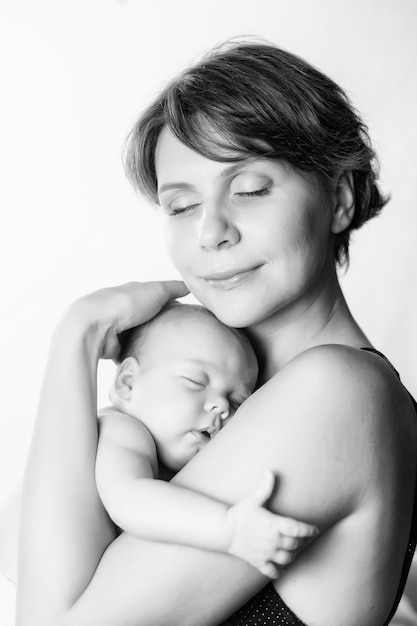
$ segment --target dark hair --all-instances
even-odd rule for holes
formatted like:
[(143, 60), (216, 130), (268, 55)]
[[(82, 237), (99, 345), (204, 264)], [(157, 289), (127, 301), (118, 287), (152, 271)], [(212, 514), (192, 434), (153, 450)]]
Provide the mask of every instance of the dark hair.
[(155, 169), (155, 151), (160, 132), (165, 126), (184, 144), (207, 158), (218, 161), (237, 161), (250, 155), (271, 159), (283, 159), (300, 170), (318, 173), (329, 179), (346, 170), (352, 171), (355, 196), (355, 214), (349, 227), (335, 238), (335, 258), (340, 265), (348, 261), (349, 232), (360, 227), (368, 220), (379, 213), (386, 202), (376, 183), (378, 176), (378, 164), (365, 126), (342, 89), (330, 79), (302, 59), (270, 44), (246, 42), (229, 43), (215, 49), (199, 62), (185, 71), (165, 87), (157, 99), (146, 109), (128, 137), (125, 159), (125, 167), (129, 180), (153, 201), (157, 201), (157, 181)]

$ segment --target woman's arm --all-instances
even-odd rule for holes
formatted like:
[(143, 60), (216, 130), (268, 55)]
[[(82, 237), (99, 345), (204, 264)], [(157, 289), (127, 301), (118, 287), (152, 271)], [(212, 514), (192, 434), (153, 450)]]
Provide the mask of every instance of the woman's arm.
[[(104, 321), (98, 329), (84, 324), (74, 326), (74, 316), (61, 325), (54, 339), (26, 479), (26, 500), (23, 513), (18, 606), (18, 626), (116, 626), (122, 620), (127, 625), (202, 625), (218, 624), (265, 584), (265, 577), (244, 562), (230, 556), (181, 546), (145, 542), (125, 533), (108, 545), (114, 537), (112, 528), (99, 501), (94, 480), (94, 470), (97, 439), (95, 400), (96, 365), (105, 337), (115, 337), (114, 328), (124, 329), (112, 321), (122, 316), (110, 310), (107, 330)], [(340, 374), (331, 361), (328, 367), (318, 367), (314, 357), (307, 357), (287, 368), (249, 399), (226, 428), (176, 476), (175, 483), (230, 504), (249, 495), (268, 467), (280, 476), (280, 488), (271, 505), (275, 511), (327, 528), (349, 513), (355, 501), (356, 481), (354, 446), (351, 438), (347, 398), (358, 397), (344, 371)], [(144, 308), (141, 299), (150, 300), (148, 287), (146, 293), (139, 288), (129, 312)], [(112, 291), (93, 311), (96, 316), (115, 302)], [(333, 460), (336, 439), (339, 471), (331, 473), (327, 470)], [(342, 380), (347, 397), (338, 398), (336, 392)], [(160, 307), (168, 291), (158, 288)], [(140, 319), (127, 315), (132, 325), (140, 323)], [(328, 387), (333, 390), (332, 402), (327, 402)], [(304, 383), (303, 394), (299, 393), (300, 380)], [(153, 315), (158, 310), (153, 296)], [(125, 302), (127, 294), (123, 291), (121, 301)]]
[[(98, 355), (97, 341), (93, 335), (81, 335), (74, 325), (63, 322), (52, 340), (38, 414), (28, 459), (23, 492), (19, 546), (17, 624), (52, 624), (51, 617), (69, 609), (88, 584), (105, 549), (115, 536), (113, 528), (102, 506), (95, 487), (94, 464), (97, 442), (96, 408), (96, 375)], [(90, 527), (90, 534), (83, 530)]]
[(187, 294), (182, 282), (172, 281), (165, 283), (128, 284), (118, 288), (103, 290), (81, 299), (72, 305), (56, 329), (52, 340), (26, 472), (23, 496), (19, 553), (18, 590), (18, 624), (47, 625), (56, 623), (54, 619), (68, 611), (88, 584), (105, 549), (115, 536), (114, 529), (101, 504), (96, 488), (94, 471), (97, 443), (96, 398), (97, 363), (99, 358), (116, 356), (118, 348), (117, 334), (130, 327), (152, 318), (169, 299)]
[(313, 526), (274, 514), (263, 508), (274, 491), (274, 475), (269, 471), (257, 487), (255, 492), (232, 507), (194, 491), (154, 478), (156, 459), (155, 443), (146, 427), (138, 420), (128, 415), (111, 410), (100, 417), (99, 439), (96, 462), (96, 481), (99, 494), (109, 516), (121, 529), (143, 539), (180, 544), (231, 554), (244, 559), (259, 569), (265, 575), (275, 579), (279, 572), (275, 565), (286, 565), (293, 560), (302, 540), (311, 537), (317, 531)]
[[(314, 349), (302, 355), (249, 399), (226, 428), (175, 477), (176, 483), (230, 503), (235, 502), (253, 489), (266, 467), (273, 467), (280, 479), (280, 488), (272, 502), (273, 509), (316, 523), (324, 532), (320, 541), (327, 562), (332, 561), (330, 572), (320, 558), (322, 548), (302, 553), (295, 563), (296, 571), (308, 564), (307, 584), (315, 590), (314, 596), (306, 592), (304, 575), (301, 596), (290, 604), (297, 614), (301, 603), (305, 621), (314, 620), (319, 623), (333, 623), (313, 618), (318, 604), (323, 605), (315, 588), (337, 588), (338, 567), (330, 557), (325, 530), (333, 539), (331, 552), (346, 557), (352, 553), (352, 535), (340, 546), (340, 538), (345, 535), (346, 524), (356, 527), (359, 507), (367, 507), (366, 491), (375, 458), (372, 450), (383, 449), (386, 433), (383, 428), (378, 437), (363, 417), (366, 409), (375, 425), (390, 417), (384, 407), (390, 395), (386, 379), (377, 376), (367, 363), (368, 357), (353, 350), (337, 346)], [(265, 579), (244, 563), (228, 556), (184, 547), (142, 542), (124, 533), (108, 549), (87, 590), (67, 614), (63, 624), (82, 626), (93, 625), (117, 626), (121, 615), (128, 626), (144, 625), (213, 626), (225, 620), (265, 583)], [(281, 578), (297, 594), (298, 575), (291, 565)], [(363, 617), (360, 599), (356, 596), (356, 604), (346, 616), (346, 623), (356, 623), (355, 610)], [(360, 564), (349, 581), (362, 580)], [(389, 546), (381, 543), (378, 549), (384, 553)], [(377, 528), (371, 527), (367, 536), (371, 536)], [(322, 573), (321, 579), (316, 575), (319, 568)]]

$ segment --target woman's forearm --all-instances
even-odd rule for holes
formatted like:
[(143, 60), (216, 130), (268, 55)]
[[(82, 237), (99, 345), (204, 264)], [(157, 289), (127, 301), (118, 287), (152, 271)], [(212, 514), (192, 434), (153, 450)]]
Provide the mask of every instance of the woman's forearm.
[(84, 329), (72, 318), (62, 321), (53, 336), (26, 472), (20, 534), (18, 585), (18, 615), (17, 622), (19, 626), (49, 624), (49, 620), (70, 606), (79, 597), (91, 578), (104, 550), (113, 537), (112, 528), (100, 503), (95, 486), (94, 465), (97, 441), (96, 406), (96, 377), (99, 348), (95, 334)]
[[(119, 349), (118, 334), (128, 328), (145, 322), (157, 314), (168, 300), (185, 295), (188, 291), (180, 281), (131, 283), (97, 291), (81, 298), (68, 309), (53, 335), (26, 472), (20, 533), (17, 609), (17, 626), (57, 626), (64, 623), (81, 624), (77, 616), (71, 621), (74, 607), (89, 587), (104, 552), (117, 534), (100, 501), (95, 484), (95, 464), (97, 444), (96, 392), (97, 362), (100, 357), (115, 358)], [(94, 601), (84, 613), (85, 623), (91, 626), (105, 623), (97, 616), (99, 607)]]

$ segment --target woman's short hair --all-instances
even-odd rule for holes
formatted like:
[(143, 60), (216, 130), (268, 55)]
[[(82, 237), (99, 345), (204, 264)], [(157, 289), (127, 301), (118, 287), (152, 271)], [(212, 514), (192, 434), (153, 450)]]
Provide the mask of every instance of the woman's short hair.
[(350, 232), (360, 227), (368, 220), (379, 213), (386, 202), (377, 185), (378, 165), (366, 127), (342, 89), (330, 79), (302, 59), (270, 44), (254, 42), (229, 42), (215, 49), (168, 84), (153, 103), (145, 110), (128, 137), (125, 156), (125, 168), (130, 181), (153, 201), (157, 201), (157, 179), (155, 169), (155, 150), (160, 133), (165, 126), (184, 144), (207, 158), (218, 161), (237, 161), (248, 156), (257, 156), (274, 160), (283, 159), (300, 170), (317, 173), (329, 179), (347, 170), (352, 172), (355, 197), (355, 214), (349, 227), (335, 238), (335, 258), (340, 265), (347, 261)]

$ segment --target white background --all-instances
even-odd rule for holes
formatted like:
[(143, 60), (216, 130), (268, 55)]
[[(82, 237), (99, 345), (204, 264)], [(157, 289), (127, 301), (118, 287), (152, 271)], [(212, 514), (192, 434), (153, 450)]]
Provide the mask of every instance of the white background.
[[(0, 503), (21, 474), (31, 432), (51, 330), (66, 304), (81, 294), (100, 287), (126, 281), (176, 277), (164, 252), (157, 209), (150, 207), (130, 189), (124, 177), (120, 155), (123, 142), (137, 113), (151, 100), (160, 86), (202, 53), (227, 38), (247, 34), (258, 35), (306, 58), (342, 85), (366, 119), (380, 157), (383, 189), (392, 194), (392, 200), (379, 217), (356, 234), (351, 249), (351, 267), (342, 281), (350, 306), (372, 341), (391, 358), (408, 386), (417, 396), (417, 211), (415, 206), (417, 131), (417, 2), (410, 0), (216, 0), (202, 3), (197, 0), (0, 0), (0, 273), (1, 283), (0, 332)], [(105, 401), (109, 367), (103, 367), (100, 400)]]

